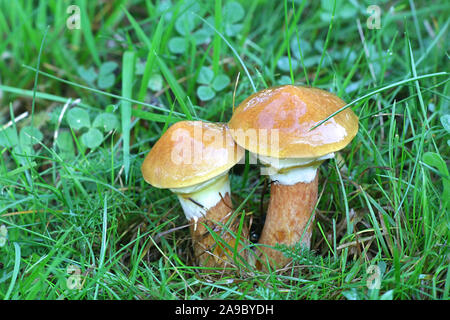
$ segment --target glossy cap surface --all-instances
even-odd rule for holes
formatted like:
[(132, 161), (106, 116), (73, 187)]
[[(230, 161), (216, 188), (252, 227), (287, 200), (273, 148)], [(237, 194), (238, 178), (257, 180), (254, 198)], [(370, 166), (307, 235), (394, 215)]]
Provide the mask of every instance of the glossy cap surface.
[(145, 181), (158, 188), (176, 188), (187, 187), (204, 182), (225, 172), (241, 160), (245, 151), (233, 141), (226, 124), (210, 123), (199, 121), (181, 121), (172, 125), (155, 144), (144, 160), (141, 169)]
[(256, 154), (278, 158), (291, 158), (318, 157), (344, 148), (354, 137), (358, 130), (358, 118), (349, 107), (310, 132), (312, 127), (347, 104), (335, 95), (324, 90), (313, 88), (286, 85), (263, 90), (252, 95), (243, 101), (236, 109), (228, 125), (232, 136), (239, 145)]

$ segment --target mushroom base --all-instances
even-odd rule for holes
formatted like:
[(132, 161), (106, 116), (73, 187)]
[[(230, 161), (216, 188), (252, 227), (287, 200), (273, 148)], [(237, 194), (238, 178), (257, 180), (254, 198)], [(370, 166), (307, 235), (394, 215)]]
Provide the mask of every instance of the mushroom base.
[[(279, 244), (290, 246), (297, 244), (300, 240), (303, 245), (309, 248), (314, 217), (312, 214), (317, 201), (318, 187), (318, 172), (315, 177), (311, 182), (307, 183), (300, 182), (292, 185), (285, 185), (273, 182), (271, 186), (270, 200), (265, 223), (259, 242), (261, 244), (272, 246)], [(273, 267), (284, 267), (292, 260), (284, 256), (282, 252), (271, 248), (260, 246), (262, 253), (260, 259), (262, 260), (256, 262), (257, 268), (262, 269), (262, 265), (261, 261), (268, 261)]]
[[(229, 250), (222, 241), (228, 244), (228, 246), (234, 249), (237, 240), (239, 225), (239, 220), (233, 221), (226, 227), (233, 212), (232, 205), (229, 193), (226, 193), (218, 203), (207, 211), (206, 215), (200, 218), (196, 222), (191, 224), (190, 228), (193, 244), (195, 257), (200, 266), (209, 267), (233, 267), (235, 264), (234, 259), (240, 260), (239, 256), (233, 258), (233, 251)], [(240, 238), (243, 241), (248, 238), (248, 228), (244, 224)], [(239, 243), (237, 253), (245, 259), (245, 252)], [(218, 244), (206, 226), (216, 234), (215, 236), (222, 240)]]

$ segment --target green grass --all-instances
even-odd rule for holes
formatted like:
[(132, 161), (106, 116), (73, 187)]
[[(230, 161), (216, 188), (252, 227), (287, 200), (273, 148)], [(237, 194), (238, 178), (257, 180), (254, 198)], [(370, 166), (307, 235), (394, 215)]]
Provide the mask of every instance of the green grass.
[[(448, 299), (450, 287), (449, 229), (450, 225), (448, 160), (450, 135), (442, 121), (449, 112), (448, 35), (450, 6), (444, 2), (408, 1), (380, 1), (381, 29), (368, 29), (366, 8), (374, 2), (366, 1), (353, 8), (352, 2), (314, 1), (240, 1), (245, 11), (238, 34), (227, 34), (226, 15), (220, 10), (229, 0), (204, 1), (191, 19), (210, 33), (208, 42), (197, 46), (193, 35), (186, 35), (188, 47), (183, 54), (171, 54), (167, 44), (178, 34), (176, 23), (182, 13), (194, 10), (183, 1), (173, 1), (173, 6), (165, 6), (165, 1), (120, 1), (112, 2), (76, 1), (82, 17), (80, 30), (70, 30), (66, 25), (68, 2), (52, 0), (35, 2), (0, 0), (0, 128), (7, 127), (19, 136), (22, 128), (32, 125), (44, 133), (30, 157), (23, 154), (23, 148), (0, 145), (0, 224), (8, 227), (7, 241), (0, 249), (0, 299)], [(145, 155), (171, 123), (184, 119), (201, 119), (207, 121), (229, 121), (234, 106), (258, 89), (293, 82), (300, 85), (310, 84), (337, 93), (360, 118), (360, 130), (352, 143), (320, 168), (319, 197), (311, 250), (278, 248), (293, 258), (292, 268), (262, 273), (235, 259), (240, 271), (233, 275), (194, 266), (186, 221), (177, 200), (170, 191), (153, 188), (144, 182), (139, 169)], [(255, 165), (236, 165), (231, 176), (236, 219), (252, 220), (252, 233), (260, 232), (268, 202), (268, 186)], [(81, 132), (70, 129), (65, 114), (75, 105), (89, 111), (91, 118), (107, 109), (120, 119), (121, 129), (107, 134), (99, 148), (91, 150), (82, 145)], [(196, 94), (198, 71), (203, 66), (228, 74), (232, 83), (209, 101), (201, 101)], [(97, 70), (106, 61), (117, 62), (114, 85), (103, 89), (86, 78), (80, 68)], [(70, 135), (74, 152), (68, 156), (53, 137), (64, 132)], [(155, 72), (164, 78), (160, 90), (152, 91), (146, 85)], [(374, 277), (373, 265), (381, 272), (381, 289), (368, 289), (368, 282)], [(279, 65), (281, 57), (287, 57), (288, 68)]]

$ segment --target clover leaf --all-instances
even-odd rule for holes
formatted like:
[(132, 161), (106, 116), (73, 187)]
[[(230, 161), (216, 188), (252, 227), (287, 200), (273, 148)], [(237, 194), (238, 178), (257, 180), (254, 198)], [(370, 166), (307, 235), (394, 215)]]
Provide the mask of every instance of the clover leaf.
[(207, 86), (200, 86), (199, 88), (198, 86), (197, 93), (198, 97), (203, 101), (208, 101), (214, 98), (216, 94), (214, 90), (211, 87)]
[(21, 129), (19, 136), (20, 141), (21, 145), (27, 145), (31, 146), (40, 142), (43, 140), (43, 135), (39, 129), (35, 127), (30, 126), (26, 126)]
[(100, 113), (102, 114), (98, 114), (93, 123), (93, 127), (99, 128), (103, 129), (104, 132), (108, 132), (112, 130), (120, 128), (119, 127), (119, 122), (117, 118), (114, 114), (110, 113)]
[(93, 67), (91, 67), (87, 69), (82, 66), (78, 66), (77, 71), (80, 77), (88, 83), (91, 84), (93, 84), (95, 80), (96, 80), (98, 76), (97, 73)]
[[(291, 64), (289, 64), (289, 56), (281, 56), (277, 62), (277, 66), (281, 71), (288, 72), (290, 71), (291, 65), (294, 70), (304, 65), (307, 68), (317, 65), (320, 61), (324, 47), (324, 42), (320, 39), (313, 42), (312, 44), (301, 37), (299, 38), (295, 36), (290, 40)], [(331, 53), (332, 59), (337, 59), (344, 60), (348, 63), (352, 63), (357, 57), (355, 53), (350, 50), (345, 49), (342, 51), (335, 51)], [(326, 66), (330, 64), (330, 59), (324, 59), (321, 66)]]
[(292, 66), (293, 71), (294, 70), (298, 67), (299, 61), (294, 58), (291, 57), (291, 64), (289, 62), (289, 57), (285, 56), (281, 56), (277, 63), (277, 67), (281, 70), (286, 72), (290, 71), (290, 67)]
[[(303, 57), (303, 62), (307, 68), (312, 65), (320, 59), (320, 55), (317, 59), (311, 60), (306, 59), (306, 56), (311, 55), (312, 48), (310, 44), (306, 41), (301, 38), (299, 39), (295, 35), (290, 42), (291, 62), (292, 68), (294, 70), (300, 66), (301, 61), (301, 57)], [(281, 56), (277, 63), (277, 66), (281, 71), (288, 72), (290, 71), (289, 56)], [(301, 54), (299, 53), (301, 49)]]
[(17, 133), (15, 129), (11, 127), (2, 130), (0, 130), (0, 146), (4, 147), (9, 148), (13, 147), (18, 144), (19, 141)]
[(23, 127), (18, 135), (15, 128), (10, 127), (2, 130), (0, 130), (0, 146), (11, 148), (16, 155), (19, 159), (21, 161), (30, 156), (34, 154), (33, 146), (43, 140), (43, 135), (39, 129), (31, 126), (27, 126)]
[(171, 52), (175, 54), (180, 54), (184, 53), (187, 49), (187, 43), (186, 39), (179, 37), (173, 37), (175, 38), (171, 38), (168, 43), (168, 47)]
[(443, 115), (440, 119), (441, 123), (443, 127), (447, 132), (448, 133), (450, 133), (450, 114), (447, 114)]
[(213, 31), (209, 28), (199, 27), (200, 20), (194, 17), (193, 13), (200, 15), (202, 8), (196, 1), (187, 1), (181, 6), (180, 10), (181, 14), (176, 18), (175, 25), (175, 29), (180, 36), (176, 36), (170, 39), (168, 43), (169, 51), (175, 54), (181, 54), (186, 53), (190, 39), (189, 35), (193, 38), (195, 45), (199, 45), (204, 44), (210, 41)]
[(109, 88), (113, 86), (115, 82), (115, 77), (114, 73), (113, 73), (118, 66), (116, 62), (112, 61), (110, 61), (102, 64), (99, 69), (99, 72), (97, 84), (99, 88), (104, 89), (105, 89)]
[(163, 84), (164, 82), (163, 77), (158, 73), (154, 73), (156, 74), (151, 75), (149, 81), (147, 85), (147, 87), (153, 91), (159, 91), (163, 88)]
[(82, 66), (77, 67), (77, 71), (81, 78), (91, 85), (94, 85), (96, 79), (97, 81), (97, 86), (101, 89), (106, 89), (110, 88), (114, 85), (116, 77), (115, 78), (114, 71), (117, 69), (118, 65), (115, 61), (107, 61), (102, 64), (99, 68), (98, 72), (92, 67), (87, 69)]
[(37, 127), (27, 126), (22, 128), (18, 136), (15, 129), (11, 127), (1, 130), (0, 131), (0, 146), (10, 148), (15, 147), (20, 145), (23, 146), (32, 146), (42, 141), (43, 137), (42, 133)]
[(89, 130), (82, 135), (81, 138), (81, 142), (87, 147), (91, 149), (95, 149), (96, 148), (102, 143), (103, 139), (103, 134), (96, 128), (89, 128)]
[[(439, 153), (431, 152), (426, 152), (423, 156), (422, 160), (427, 166), (433, 167), (437, 169), (442, 178), (443, 189), (441, 197), (443, 201), (443, 205), (447, 206), (450, 210), (450, 176), (448, 168), (446, 163)], [(448, 222), (450, 227), (450, 219)], [(450, 217), (450, 212), (448, 216)]]
[(230, 37), (235, 36), (242, 30), (243, 25), (239, 23), (245, 16), (245, 11), (241, 4), (237, 2), (227, 2), (224, 6), (222, 10), (223, 14), (223, 20), (225, 35)]
[[(81, 143), (85, 146), (91, 149), (95, 149), (103, 142), (104, 136), (102, 132), (107, 132), (119, 128), (119, 122), (117, 118), (114, 114), (107, 112), (98, 114), (92, 123), (91, 122), (89, 113), (85, 110), (79, 107), (73, 107), (67, 114), (68, 122), (71, 128), (77, 131), (84, 131), (81, 136)], [(61, 145), (64, 146), (65, 142)]]
[[(439, 118), (443, 127), (447, 132), (448, 133), (450, 133), (450, 114), (445, 114)], [(447, 140), (447, 145), (450, 146), (450, 140)]]
[(199, 72), (199, 74), (197, 79), (197, 83), (207, 85), (211, 83), (214, 77), (214, 73), (210, 68), (202, 66)]
[(193, 19), (192, 15), (191, 17), (191, 12), (195, 12), (196, 13), (199, 11), (198, 4), (197, 5), (190, 8), (189, 11), (185, 12), (178, 17), (175, 23), (175, 28), (180, 35), (185, 36), (191, 34), (192, 32), (197, 26), (199, 22), (198, 19)]
[(75, 130), (79, 130), (83, 128), (87, 128), (90, 127), (90, 120), (89, 113), (85, 110), (81, 108), (77, 107), (73, 107), (75, 108), (70, 109), (67, 114), (67, 119), (70, 126), (72, 128)]
[(206, 67), (202, 67), (199, 72), (198, 78), (197, 79), (197, 83), (201, 84), (197, 89), (197, 96), (203, 101), (208, 101), (214, 98), (217, 92), (221, 91), (228, 86), (230, 82), (230, 78), (226, 74), (222, 74), (214, 75), (214, 73), (211, 69)]
[(223, 74), (218, 74), (214, 79), (212, 83), (212, 86), (215, 91), (220, 91), (226, 88), (230, 83), (230, 79), (227, 75)]

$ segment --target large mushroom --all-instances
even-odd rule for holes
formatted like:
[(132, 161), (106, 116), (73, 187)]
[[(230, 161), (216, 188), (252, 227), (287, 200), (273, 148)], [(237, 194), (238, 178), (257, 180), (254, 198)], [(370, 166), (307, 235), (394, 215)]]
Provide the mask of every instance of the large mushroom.
[[(141, 167), (142, 174), (146, 182), (158, 188), (168, 188), (176, 194), (186, 217), (191, 223), (190, 228), (194, 249), (195, 256), (200, 266), (215, 267), (232, 266), (234, 258), (232, 254), (237, 244), (239, 254), (242, 247), (237, 241), (237, 237), (247, 238), (248, 229), (244, 226), (239, 236), (239, 220), (231, 221), (233, 210), (230, 195), (230, 185), (228, 175), (230, 168), (240, 161), (244, 154), (244, 150), (236, 144), (230, 135), (226, 125), (199, 121), (180, 121), (171, 126), (155, 144), (146, 157)], [(213, 231), (221, 240), (218, 244), (209, 230)]]
[(292, 246), (300, 242), (306, 247), (310, 247), (312, 226), (314, 218), (314, 210), (318, 196), (318, 176), (317, 169), (324, 160), (334, 157), (334, 153), (349, 144), (358, 131), (358, 118), (351, 109), (345, 109), (316, 128), (311, 130), (316, 125), (347, 104), (333, 94), (321, 89), (286, 85), (263, 90), (252, 95), (246, 99), (236, 108), (229, 123), (230, 133), (238, 144), (257, 156), (263, 165), (264, 173), (269, 175), (271, 182), (270, 200), (265, 222), (259, 241), (262, 252), (266, 254), (270, 265), (277, 267), (283, 267), (291, 261), (279, 251), (271, 248), (277, 244)]

